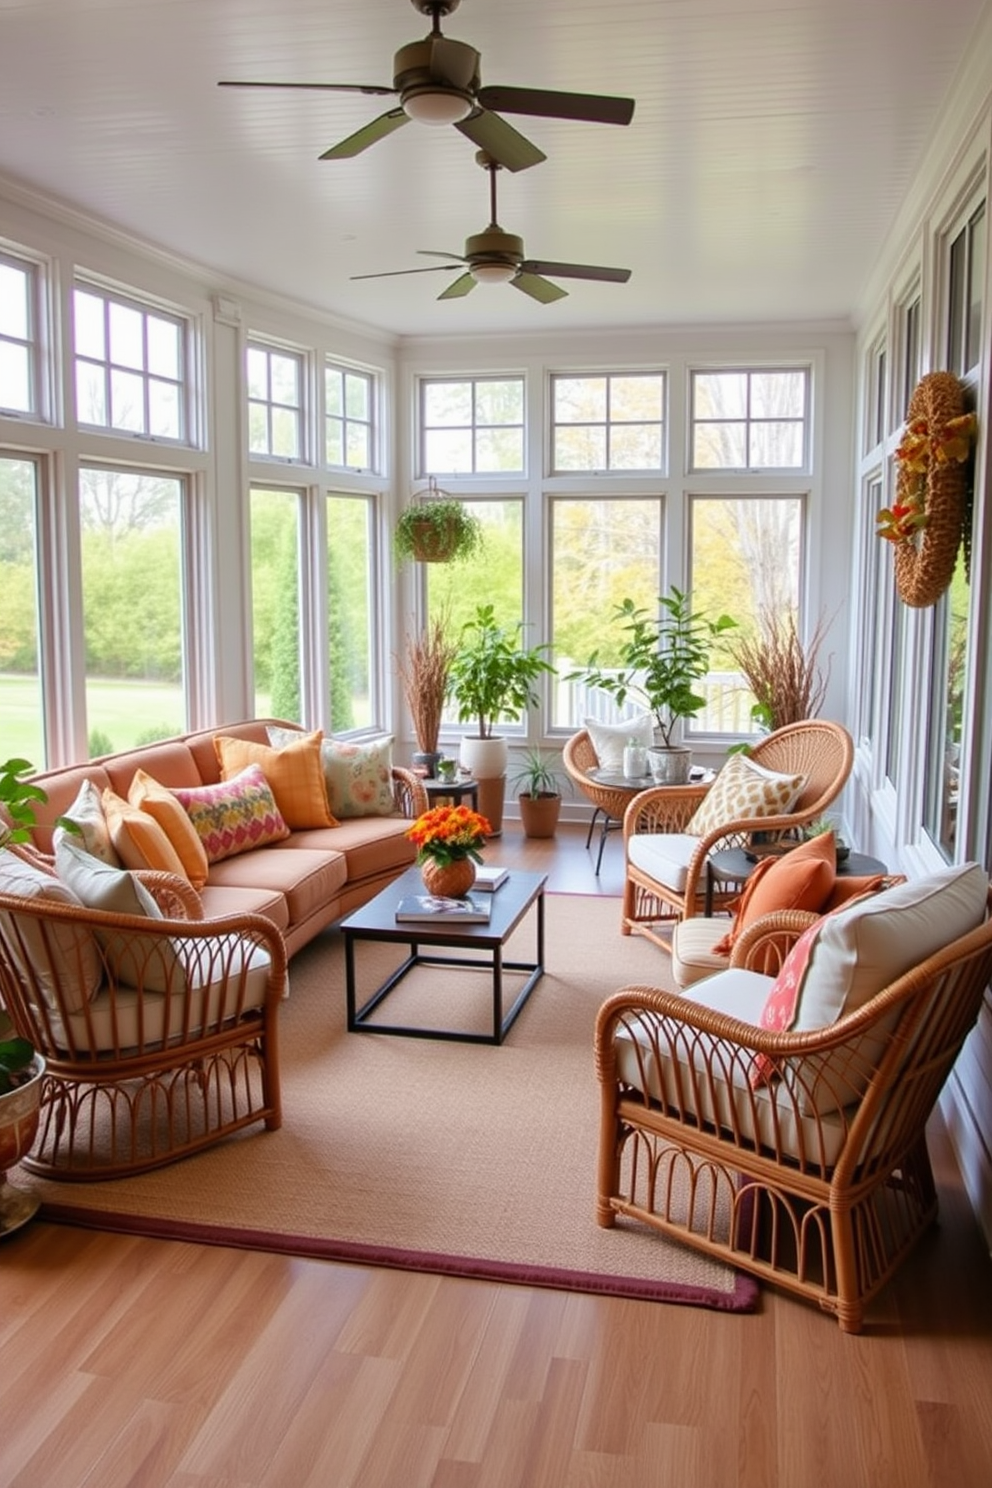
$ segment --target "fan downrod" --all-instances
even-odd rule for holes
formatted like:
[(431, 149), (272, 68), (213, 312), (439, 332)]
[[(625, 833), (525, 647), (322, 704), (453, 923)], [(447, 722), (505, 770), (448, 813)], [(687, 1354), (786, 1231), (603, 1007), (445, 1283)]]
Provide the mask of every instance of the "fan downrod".
[(414, 9), (423, 14), (431, 17), (436, 25), (439, 19), (450, 14), (459, 7), (460, 0), (411, 0)]

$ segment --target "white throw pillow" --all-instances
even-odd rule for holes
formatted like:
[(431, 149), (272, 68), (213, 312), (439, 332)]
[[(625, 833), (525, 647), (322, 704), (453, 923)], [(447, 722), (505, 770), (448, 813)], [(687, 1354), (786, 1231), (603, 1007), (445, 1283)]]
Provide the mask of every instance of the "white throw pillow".
[[(115, 867), (121, 867), (121, 861), (112, 843), (110, 828), (103, 806), (101, 790), (88, 778), (82, 782), (73, 804), (62, 814), (79, 828), (82, 844), (90, 854)], [(66, 834), (65, 829), (57, 826), (53, 834), (53, 848)]]
[(654, 723), (651, 714), (644, 714), (611, 726), (588, 717), (583, 721), (597, 756), (599, 768), (608, 771), (623, 772), (623, 754), (625, 746), (632, 743), (646, 748), (654, 744)]
[[(140, 916), (153, 920), (164, 918), (153, 896), (128, 870), (116, 869), (94, 857), (67, 836), (56, 847), (56, 866), (59, 876), (85, 906), (113, 914)], [(159, 991), (182, 989), (184, 975), (170, 939), (160, 936), (143, 936), (132, 931), (97, 928), (96, 933), (108, 966), (118, 981), (129, 985)]]
[[(99, 989), (102, 972), (98, 949), (86, 924), (44, 925), (32, 917), (24, 916), (18, 919), (16, 936), (10, 936), (12, 915), (3, 913), (5, 933), (20, 971), (33, 977), (48, 1004), (57, 1011), (56, 986), (60, 989), (66, 1012), (79, 1012)], [(0, 849), (0, 891), (29, 901), (48, 900), (55, 904), (82, 907), (80, 898), (57, 877), (24, 861), (14, 853)], [(26, 965), (19, 959), (22, 951)]]

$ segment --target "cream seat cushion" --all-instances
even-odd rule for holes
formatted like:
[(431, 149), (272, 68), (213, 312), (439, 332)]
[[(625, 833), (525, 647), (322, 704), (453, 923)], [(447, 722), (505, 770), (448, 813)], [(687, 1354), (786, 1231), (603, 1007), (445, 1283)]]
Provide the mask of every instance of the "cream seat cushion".
[(700, 847), (699, 837), (686, 834), (636, 833), (630, 836), (627, 842), (627, 857), (632, 864), (658, 882), (681, 894), (685, 889), (688, 866), (693, 854)]
[[(749, 1081), (751, 1053), (741, 1048), (733, 1059), (722, 1054), (724, 1079), (703, 1079), (715, 1042), (691, 1027), (674, 1039), (674, 1058), (667, 1037), (655, 1046), (650, 1035), (650, 1018), (625, 1024), (616, 1035), (617, 1068), (621, 1080), (671, 1110), (696, 1117), (699, 1121), (738, 1131), (743, 1142), (774, 1147), (797, 1159), (830, 1166), (839, 1155), (849, 1122), (843, 1111), (820, 1117), (803, 1113), (788, 1087), (781, 1083), (753, 1091)], [(684, 995), (686, 999), (755, 1026), (774, 979), (733, 967), (694, 985)]]

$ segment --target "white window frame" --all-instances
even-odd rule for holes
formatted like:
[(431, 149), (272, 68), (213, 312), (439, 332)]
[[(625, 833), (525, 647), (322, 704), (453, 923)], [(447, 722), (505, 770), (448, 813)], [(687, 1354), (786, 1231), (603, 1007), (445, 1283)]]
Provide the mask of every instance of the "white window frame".
[[(109, 285), (84, 274), (77, 274), (72, 285), (72, 297), (78, 292), (102, 300), (105, 330), (105, 350), (102, 359), (79, 352), (73, 328), (71, 356), (73, 375), (73, 404), (77, 426), (87, 432), (138, 441), (144, 444), (189, 448), (193, 445), (196, 426), (193, 403), (193, 341), (192, 318), (187, 314), (129, 290)], [(145, 353), (141, 368), (113, 362), (110, 343), (109, 318), (112, 306), (117, 306), (142, 316), (142, 340)], [(179, 368), (178, 377), (170, 378), (149, 370), (147, 355), (148, 318), (153, 318), (173, 323), (178, 333)], [(115, 370), (140, 380), (142, 388), (143, 428), (136, 430), (114, 424), (112, 420), (112, 381)], [(93, 423), (80, 417), (76, 377), (80, 366), (87, 366), (102, 378), (107, 419), (106, 423)], [(176, 437), (150, 431), (150, 387), (154, 383), (175, 388), (180, 430)]]

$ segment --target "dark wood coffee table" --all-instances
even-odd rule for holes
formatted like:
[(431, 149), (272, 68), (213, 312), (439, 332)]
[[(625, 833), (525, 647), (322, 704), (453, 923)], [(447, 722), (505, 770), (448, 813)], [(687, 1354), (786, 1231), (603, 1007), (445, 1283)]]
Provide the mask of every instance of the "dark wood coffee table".
[[(346, 964), (347, 1029), (351, 1032), (367, 1032), (500, 1045), (544, 971), (544, 874), (513, 871), (492, 895), (490, 922), (465, 924), (396, 921), (396, 907), (404, 896), (424, 892), (419, 870), (413, 867), (342, 922)], [(492, 969), (492, 1033), (476, 1033), (447, 1028), (414, 1027), (370, 1021), (373, 1012), (412, 969), (425, 965), (441, 967), (474, 966)], [(359, 1007), (357, 1003), (355, 943), (360, 940), (407, 944), (410, 953), (395, 971)], [(532, 962), (506, 962), (502, 955), (507, 940), (530, 909), (536, 905), (536, 959)], [(503, 971), (529, 973), (509, 1009), (503, 1010)], [(470, 953), (455, 955), (440, 953), (455, 951)]]

